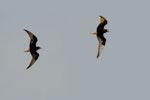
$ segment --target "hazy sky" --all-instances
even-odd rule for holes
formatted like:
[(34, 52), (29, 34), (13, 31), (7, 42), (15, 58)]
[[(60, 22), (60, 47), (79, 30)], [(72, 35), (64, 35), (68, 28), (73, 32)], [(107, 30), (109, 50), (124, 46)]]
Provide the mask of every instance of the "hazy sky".
[[(150, 6), (150, 0), (73, 0), (75, 1), (67, 0), (0, 0), (0, 43), (1, 47), (0, 58), (0, 100), (150, 100), (150, 53), (149, 39), (150, 35), (150, 12), (149, 14)], [(105, 35), (107, 42), (103, 52), (98, 59), (96, 59), (98, 44), (97, 37), (88, 33), (95, 31), (98, 24), (100, 15), (104, 16), (108, 21), (106, 28), (111, 31)], [(29, 48), (29, 37), (23, 29), (29, 30), (37, 36), (39, 41), (36, 43), (43, 48), (38, 51), (40, 56), (36, 63), (27, 71), (26, 68), (30, 62), (31, 58), (30, 53), (24, 53), (23, 51)]]

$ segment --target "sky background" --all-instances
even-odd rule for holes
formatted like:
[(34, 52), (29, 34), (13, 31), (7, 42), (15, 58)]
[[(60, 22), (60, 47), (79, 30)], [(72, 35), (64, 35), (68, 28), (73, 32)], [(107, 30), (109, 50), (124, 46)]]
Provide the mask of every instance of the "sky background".
[[(0, 0), (0, 43), (1, 47), (0, 51), (0, 100), (149, 100), (150, 98), (150, 53), (149, 55), (150, 48), (149, 44), (150, 42), (150, 12), (149, 14), (150, 7), (150, 0), (73, 0), (75, 1), (67, 0)], [(107, 40), (106, 45), (102, 54), (98, 59), (96, 59), (98, 44), (97, 37), (88, 33), (95, 31), (99, 22), (99, 17), (100, 15), (104, 16), (108, 21), (106, 28), (110, 30), (105, 36)], [(26, 29), (34, 33), (39, 38), (37, 44), (43, 48), (37, 52), (39, 52), (40, 56), (36, 63), (27, 71), (26, 68), (30, 62), (31, 58), (30, 53), (24, 53), (23, 51), (29, 48), (29, 36), (22, 29)]]

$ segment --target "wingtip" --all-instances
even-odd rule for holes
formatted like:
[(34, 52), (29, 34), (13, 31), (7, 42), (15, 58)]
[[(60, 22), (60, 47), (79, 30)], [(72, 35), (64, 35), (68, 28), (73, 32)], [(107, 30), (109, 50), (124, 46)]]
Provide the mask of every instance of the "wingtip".
[(105, 17), (100, 15), (99, 17), (101, 18), (105, 18)]
[(28, 32), (27, 31), (29, 30), (24, 29), (24, 31)]
[(100, 57), (99, 56), (98, 54), (96, 58)]
[(25, 69), (27, 70), (31, 67), (29, 66)]

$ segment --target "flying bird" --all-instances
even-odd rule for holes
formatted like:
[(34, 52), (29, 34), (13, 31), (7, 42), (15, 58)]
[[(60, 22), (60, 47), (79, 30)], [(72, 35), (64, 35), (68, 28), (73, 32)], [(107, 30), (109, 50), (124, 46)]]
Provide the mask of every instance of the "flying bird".
[(26, 69), (29, 69), (35, 62), (38, 58), (39, 57), (39, 53), (37, 53), (37, 49), (38, 50), (42, 48), (38, 46), (36, 46), (36, 42), (38, 41), (37, 37), (32, 33), (29, 31), (25, 29), (23, 30), (26, 31), (28, 34), (30, 38), (30, 44), (29, 49), (24, 51), (25, 52), (30, 52), (32, 56), (32, 59), (29, 65)]
[(108, 29), (104, 29), (104, 27), (107, 23), (107, 20), (102, 16), (100, 16), (100, 23), (97, 28), (97, 31), (95, 32), (91, 32), (91, 34), (96, 35), (97, 35), (97, 37), (99, 44), (98, 48), (97, 59), (102, 52), (105, 46), (106, 40), (105, 36), (104, 38), (104, 33), (109, 32), (109, 30)]

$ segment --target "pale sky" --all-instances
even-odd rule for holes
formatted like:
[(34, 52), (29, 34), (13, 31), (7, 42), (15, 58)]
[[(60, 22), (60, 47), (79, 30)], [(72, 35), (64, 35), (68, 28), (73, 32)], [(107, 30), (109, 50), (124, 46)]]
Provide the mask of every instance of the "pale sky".
[[(1, 54), (0, 61), (1, 59), (0, 68), (1, 66), (0, 75), (0, 100), (150, 100), (150, 87), (150, 57), (149, 53), (150, 49), (149, 43), (150, 31), (150, 19), (149, 7), (150, 1), (148, 0), (82, 0), (37, 0), (0, 0), (0, 35)], [(99, 17), (100, 15), (104, 16), (108, 21), (106, 28), (110, 30), (105, 36), (107, 40), (104, 50), (98, 59), (96, 58), (98, 45), (97, 37), (89, 33), (95, 31), (99, 22)], [(26, 68), (30, 62), (31, 58), (30, 53), (24, 53), (23, 51), (29, 48), (29, 36), (22, 30), (26, 29), (34, 33), (38, 39), (37, 45), (43, 47), (38, 51), (40, 55), (36, 63), (27, 71)]]

